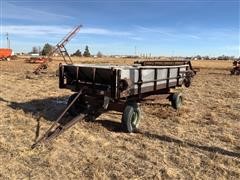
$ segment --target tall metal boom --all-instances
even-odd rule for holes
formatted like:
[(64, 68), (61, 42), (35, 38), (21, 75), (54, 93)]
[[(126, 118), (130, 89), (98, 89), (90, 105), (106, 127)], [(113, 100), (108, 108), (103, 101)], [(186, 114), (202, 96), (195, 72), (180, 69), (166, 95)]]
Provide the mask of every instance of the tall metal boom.
[(64, 46), (81, 30), (79, 29), (83, 26), (81, 25), (79, 25), (76, 27), (71, 31), (58, 43), (57, 44), (54, 48), (48, 55), (48, 56), (34, 71), (35, 74), (39, 74), (42, 70), (47, 68), (48, 66), (48, 62), (50, 61), (50, 57), (56, 52), (58, 51), (62, 56), (66, 64), (71, 64), (73, 63), (71, 58), (67, 51), (66, 47)]

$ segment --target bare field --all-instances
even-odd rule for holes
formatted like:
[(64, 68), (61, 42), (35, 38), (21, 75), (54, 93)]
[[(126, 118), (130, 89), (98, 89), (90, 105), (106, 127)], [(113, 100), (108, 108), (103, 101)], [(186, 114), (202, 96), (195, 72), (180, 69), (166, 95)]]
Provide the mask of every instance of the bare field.
[[(183, 93), (185, 98), (184, 104), (181, 109), (177, 111), (173, 109), (168, 101), (163, 101), (159, 104), (142, 106), (143, 116), (139, 133), (129, 134), (121, 132), (120, 125), (121, 113), (111, 112), (101, 115), (95, 123), (80, 122), (47, 146), (42, 146), (34, 150), (30, 148), (38, 136), (43, 134), (49, 126), (57, 117), (65, 107), (65, 103), (71, 91), (58, 89), (58, 79), (54, 76), (57, 65), (60, 61), (55, 61), (50, 64), (50, 73), (39, 77), (30, 75), (36, 65), (24, 63), (24, 58), (20, 58), (16, 61), (0, 62), (0, 162), (0, 179), (97, 179), (149, 179), (240, 179), (240, 76), (230, 76), (229, 70), (232, 65), (231, 61), (194, 61), (193, 66), (202, 69), (195, 78), (193, 84), (189, 89), (185, 88), (176, 89)], [(75, 58), (73, 62), (90, 63), (102, 63), (129, 64), (135, 60), (119, 59), (105, 59)]]

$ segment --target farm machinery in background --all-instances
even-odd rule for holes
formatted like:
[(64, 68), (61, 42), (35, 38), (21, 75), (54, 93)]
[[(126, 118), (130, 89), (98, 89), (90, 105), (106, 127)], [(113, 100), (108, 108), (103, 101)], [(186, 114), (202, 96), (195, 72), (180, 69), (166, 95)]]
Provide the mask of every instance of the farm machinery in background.
[(229, 72), (231, 72), (231, 75), (240, 75), (240, 60), (235, 60), (233, 63), (233, 69)]
[[(39, 56), (33, 56), (28, 59), (25, 60), (25, 62), (30, 63), (37, 64), (41, 64), (47, 61), (47, 58), (43, 57), (42, 57), (38, 55)], [(48, 61), (50, 62), (52, 59), (49, 58)]]
[(62, 56), (65, 63), (67, 64), (71, 64), (73, 63), (71, 58), (65, 46), (80, 30), (80, 28), (83, 26), (81, 25), (80, 25), (76, 27), (65, 36), (53, 49), (48, 55), (47, 57), (34, 57), (30, 58), (27, 62), (32, 63), (39, 63), (39, 65), (34, 71), (35, 74), (40, 74), (42, 71), (47, 69), (48, 67), (48, 63), (52, 61), (53, 60), (49, 57), (53, 56), (54, 53), (58, 53)]
[(7, 61), (5, 60), (15, 59), (11, 57), (13, 57), (13, 52), (11, 48), (10, 47), (10, 42), (9, 35), (10, 34), (6, 33), (7, 47), (8, 48), (0, 48), (0, 61), (5, 61), (3, 60)]
[(10, 56), (11, 57), (13, 53), (12, 49), (8, 48), (0, 48), (0, 61), (5, 60), (10, 60)]

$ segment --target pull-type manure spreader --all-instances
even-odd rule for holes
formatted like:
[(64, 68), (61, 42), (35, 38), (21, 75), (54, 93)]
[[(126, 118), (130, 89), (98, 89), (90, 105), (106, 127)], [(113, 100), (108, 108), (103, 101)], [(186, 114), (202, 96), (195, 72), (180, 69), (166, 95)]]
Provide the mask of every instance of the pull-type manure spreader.
[[(193, 69), (190, 61), (181, 60), (183, 61), (144, 61), (136, 62), (132, 65), (121, 66), (115, 65), (78, 64), (60, 64), (59, 69), (59, 87), (72, 90), (75, 93), (69, 97), (68, 104), (65, 110), (53, 124), (50, 128), (33, 146), (34, 147), (41, 142), (48, 142), (55, 138), (80, 120), (83, 119), (90, 121), (94, 121), (101, 114), (109, 110), (114, 110), (122, 113), (122, 128), (127, 132), (133, 132), (138, 128), (141, 117), (140, 103), (147, 97), (153, 95), (158, 95), (162, 98), (166, 98), (170, 100), (173, 107), (177, 109), (181, 106), (183, 97), (182, 97), (181, 93), (172, 93), (170, 89), (184, 85), (188, 88), (191, 84), (191, 80), (196, 73)], [(75, 117), (74, 118), (66, 122), (62, 120), (66, 113), (67, 113)]]

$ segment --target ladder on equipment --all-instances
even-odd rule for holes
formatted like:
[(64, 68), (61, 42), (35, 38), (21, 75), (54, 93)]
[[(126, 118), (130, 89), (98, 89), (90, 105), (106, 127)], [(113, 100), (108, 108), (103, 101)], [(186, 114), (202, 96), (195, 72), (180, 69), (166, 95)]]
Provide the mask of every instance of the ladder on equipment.
[(65, 46), (80, 30), (80, 28), (83, 26), (81, 25), (80, 25), (76, 27), (65, 36), (54, 48), (48, 55), (48, 56), (34, 71), (35, 74), (39, 74), (43, 69), (47, 69), (48, 65), (48, 62), (50, 62), (50, 58), (55, 52), (59, 52), (62, 56), (66, 64), (71, 64), (73, 63), (71, 58)]

